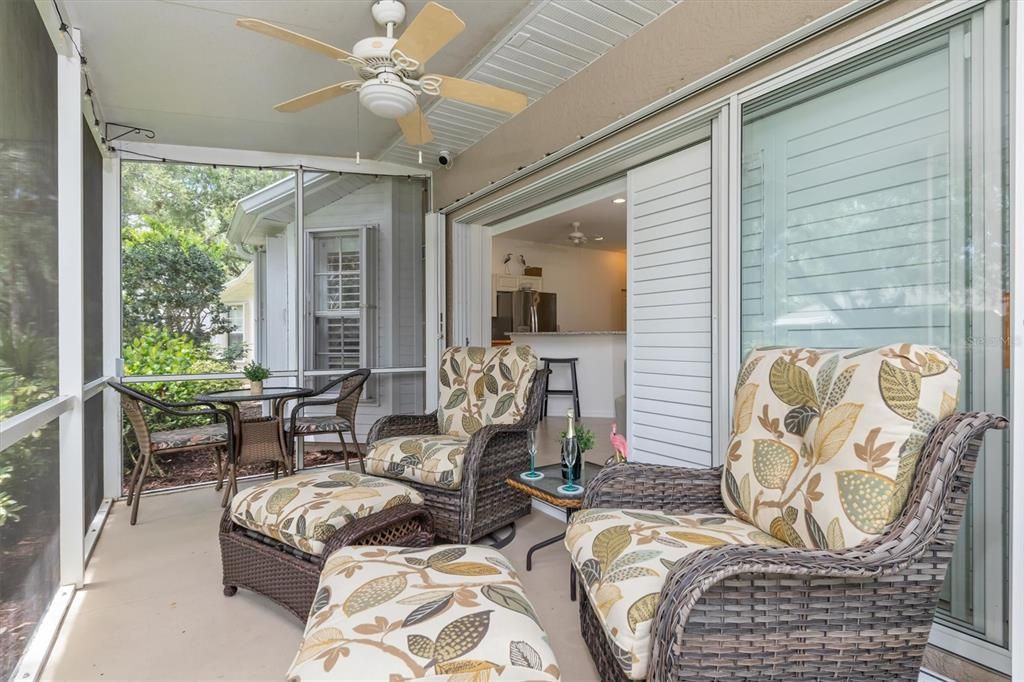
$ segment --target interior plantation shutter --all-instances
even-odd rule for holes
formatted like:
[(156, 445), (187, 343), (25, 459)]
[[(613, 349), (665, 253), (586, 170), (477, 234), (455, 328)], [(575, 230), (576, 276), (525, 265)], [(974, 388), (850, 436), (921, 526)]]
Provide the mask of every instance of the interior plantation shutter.
[(950, 56), (944, 40), (932, 40), (877, 66), (877, 72), (812, 98), (801, 92), (779, 102), (774, 111), (753, 114), (744, 126), (742, 253), (743, 277), (743, 351), (755, 345), (775, 345), (844, 348), (903, 341), (951, 346), (951, 291), (967, 277), (951, 251), (951, 243), (965, 243), (962, 225), (950, 219), (951, 188), (963, 161), (962, 143), (951, 131)]
[(629, 439), (633, 461), (688, 466), (710, 466), (712, 462), (712, 231), (711, 142), (705, 141), (628, 172), (628, 369)]

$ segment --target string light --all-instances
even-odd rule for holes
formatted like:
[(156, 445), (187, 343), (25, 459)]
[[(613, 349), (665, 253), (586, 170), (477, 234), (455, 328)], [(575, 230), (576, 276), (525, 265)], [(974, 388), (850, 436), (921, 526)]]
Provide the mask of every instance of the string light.
[(86, 85), (84, 95), (88, 102), (91, 110), (93, 124), (101, 138), (101, 143), (106, 145), (106, 137), (100, 132), (101, 124), (101, 118), (97, 110), (96, 100), (89, 73), (86, 67), (88, 60), (74, 39), (71, 30), (72, 27), (66, 22), (56, 1), (52, 0), (53, 6), (60, 22), (59, 31), (65, 34), (73, 47), (79, 58), (81, 71)]
[[(198, 166), (245, 168), (255, 168), (262, 170), (296, 171), (300, 169), (304, 171), (323, 173), (336, 173), (343, 176), (345, 172), (326, 168), (310, 166), (300, 164), (294, 165), (250, 166), (242, 164), (215, 164), (211, 162), (203, 163), (188, 159), (178, 159), (163, 157), (129, 149), (119, 150), (121, 154), (140, 158), (135, 160), (146, 159), (168, 163), (184, 164)], [(412, 175), (406, 177), (425, 178), (429, 175)], [(380, 178), (380, 174), (373, 174), (375, 181)], [(392, 177), (401, 177), (406, 174), (400, 174)], [(367, 173), (361, 173), (357, 175), (371, 175)]]

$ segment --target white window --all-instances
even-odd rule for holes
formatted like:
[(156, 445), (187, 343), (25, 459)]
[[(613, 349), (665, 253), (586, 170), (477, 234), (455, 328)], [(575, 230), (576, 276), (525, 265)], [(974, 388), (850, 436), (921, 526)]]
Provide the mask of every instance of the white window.
[(237, 304), (228, 306), (228, 318), (231, 328), (227, 336), (227, 345), (229, 348), (240, 347), (245, 343), (245, 327), (244, 304)]
[(311, 267), (308, 271), (307, 295), (310, 302), (309, 341), (307, 345), (307, 370), (349, 370), (372, 365), (375, 330), (373, 297), (374, 279), (371, 266), (373, 259), (371, 245), (375, 231), (373, 227), (366, 227), (312, 233), (310, 249)]

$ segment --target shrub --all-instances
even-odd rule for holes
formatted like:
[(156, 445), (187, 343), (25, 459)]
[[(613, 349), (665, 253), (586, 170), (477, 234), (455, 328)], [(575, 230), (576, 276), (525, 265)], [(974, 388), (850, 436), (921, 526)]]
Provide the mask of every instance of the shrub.
[[(209, 344), (197, 344), (188, 336), (147, 327), (123, 349), (125, 375), (131, 376), (208, 374), (235, 371), (231, 365), (218, 357)], [(158, 381), (133, 384), (134, 388), (166, 402), (177, 403), (193, 401), (195, 396), (210, 392), (238, 388), (240, 384), (239, 379), (211, 380)], [(209, 423), (209, 417), (181, 417), (145, 407), (147, 423), (152, 431), (170, 430)], [(129, 423), (125, 419), (123, 437), (127, 449), (133, 458), (138, 455), (138, 447)]]

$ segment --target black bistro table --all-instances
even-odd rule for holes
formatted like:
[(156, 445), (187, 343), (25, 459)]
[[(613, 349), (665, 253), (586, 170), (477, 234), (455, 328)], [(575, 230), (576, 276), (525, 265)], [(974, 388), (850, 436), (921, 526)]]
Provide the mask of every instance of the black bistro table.
[[(292, 473), (292, 464), (287, 454), (288, 450), (283, 431), (283, 410), (288, 400), (310, 395), (313, 391), (307, 388), (286, 386), (282, 387), (264, 387), (260, 392), (253, 392), (250, 388), (213, 392), (199, 396), (195, 399), (200, 402), (225, 405), (232, 415), (231, 421), (234, 437), (235, 451), (229, 459), (229, 483), (226, 487), (222, 505), (223, 507), (237, 491), (237, 470), (239, 466), (260, 462), (273, 462), (276, 479), (278, 464), (282, 465), (286, 474)], [(240, 403), (270, 401), (270, 416), (246, 419), (241, 417)]]
[[(583, 461), (581, 480), (574, 482), (583, 488), (576, 494), (568, 494), (558, 491), (559, 487), (566, 483), (561, 474), (561, 463), (537, 467), (536, 471), (545, 474), (542, 479), (526, 479), (518, 475), (505, 480), (509, 486), (526, 494), (533, 498), (565, 510), (567, 524), (571, 519), (572, 514), (581, 508), (586, 485), (604, 468), (599, 464)], [(535, 551), (564, 540), (566, 533), (564, 532), (538, 543), (528, 549), (526, 561), (527, 572), (532, 570), (532, 558)], [(575, 570), (570, 560), (570, 600), (576, 601), (576, 583)]]

